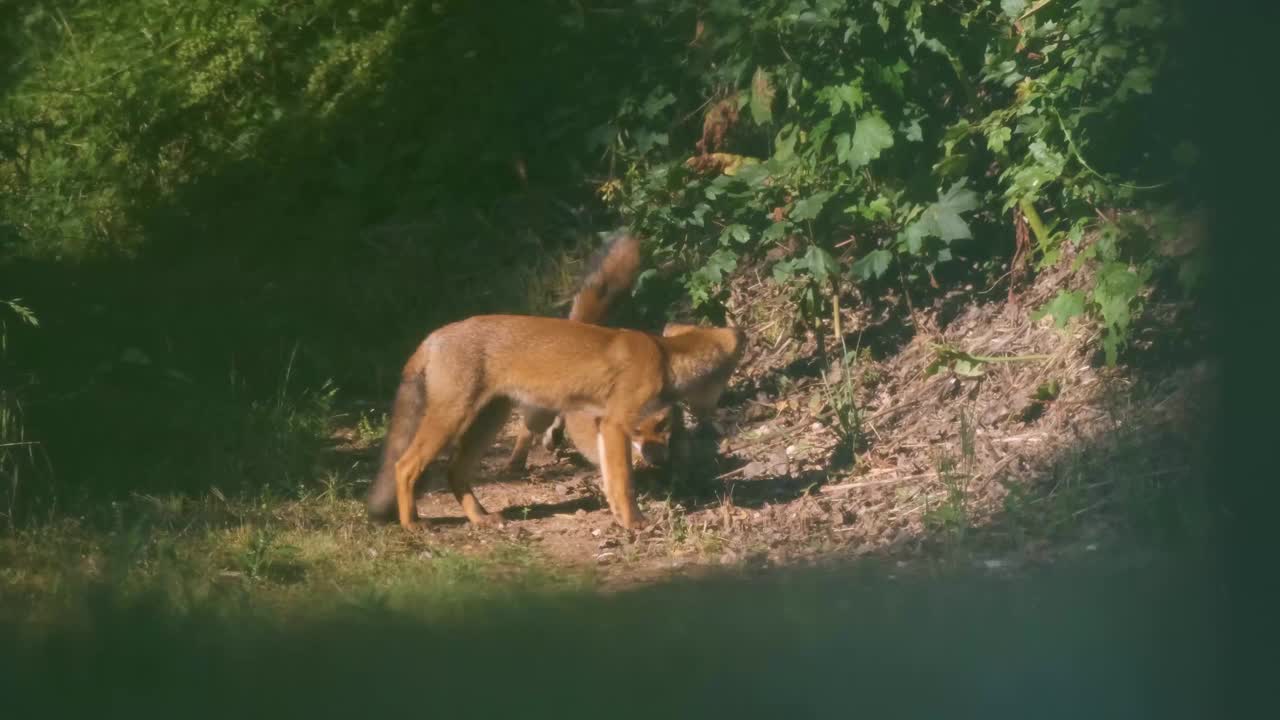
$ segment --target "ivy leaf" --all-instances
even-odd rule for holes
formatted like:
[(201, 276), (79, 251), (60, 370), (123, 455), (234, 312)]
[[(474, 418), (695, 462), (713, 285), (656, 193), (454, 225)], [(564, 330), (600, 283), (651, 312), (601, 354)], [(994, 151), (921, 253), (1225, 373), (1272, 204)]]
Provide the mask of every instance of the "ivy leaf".
[(833, 194), (832, 192), (818, 192), (811, 196), (797, 202), (792, 210), (789, 214), (789, 218), (794, 222), (800, 222), (806, 220), (811, 220), (817, 217), (825, 204)]
[(768, 72), (758, 66), (753, 77), (750, 105), (752, 117), (756, 124), (763, 125), (772, 121), (772, 106), (776, 93), (776, 88), (772, 85)]
[(883, 150), (893, 146), (893, 134), (891, 129), (880, 115), (868, 115), (858, 120), (851, 143), (848, 159), (854, 169), (861, 167), (880, 156)]
[(1060, 291), (1056, 297), (1032, 314), (1032, 320), (1037, 321), (1047, 315), (1052, 316), (1056, 327), (1060, 329), (1065, 327), (1066, 323), (1072, 318), (1084, 314), (1084, 301), (1083, 294), (1078, 291)]
[(877, 249), (870, 252), (852, 264), (851, 271), (855, 276), (862, 280), (880, 277), (886, 272), (893, 255), (886, 249)]

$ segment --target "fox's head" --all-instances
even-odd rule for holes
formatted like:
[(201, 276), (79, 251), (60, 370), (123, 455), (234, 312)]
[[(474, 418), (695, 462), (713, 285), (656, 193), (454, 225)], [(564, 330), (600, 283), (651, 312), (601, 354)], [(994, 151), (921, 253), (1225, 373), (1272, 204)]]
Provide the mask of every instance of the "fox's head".
[(649, 466), (660, 466), (668, 461), (673, 422), (679, 422), (679, 416), (668, 406), (648, 416), (633, 428), (631, 435), (634, 454)]

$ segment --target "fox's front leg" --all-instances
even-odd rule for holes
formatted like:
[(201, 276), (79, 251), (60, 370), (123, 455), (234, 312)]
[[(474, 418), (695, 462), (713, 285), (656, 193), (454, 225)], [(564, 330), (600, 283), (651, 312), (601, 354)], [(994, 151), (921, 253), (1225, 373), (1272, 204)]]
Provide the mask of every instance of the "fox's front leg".
[(599, 423), (597, 440), (606, 497), (619, 524), (630, 530), (640, 530), (648, 523), (636, 503), (631, 464), (631, 444), (629, 436), (623, 426), (603, 418)]

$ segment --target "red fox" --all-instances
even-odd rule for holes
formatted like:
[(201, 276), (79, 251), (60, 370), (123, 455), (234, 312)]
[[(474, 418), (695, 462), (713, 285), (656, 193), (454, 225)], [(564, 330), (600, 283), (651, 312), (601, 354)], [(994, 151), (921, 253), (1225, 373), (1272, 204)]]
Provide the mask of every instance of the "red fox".
[[(630, 292), (635, 283), (640, 265), (640, 244), (637, 236), (625, 233), (616, 236), (604, 246), (574, 299), (568, 319), (602, 326), (619, 296)], [(508, 471), (513, 472), (524, 469), (534, 436), (543, 435), (543, 446), (550, 451), (554, 445), (556, 431), (562, 427), (577, 451), (592, 464), (600, 466), (596, 443), (595, 419), (590, 413), (576, 412), (552, 416), (540, 410), (525, 413), (524, 421), (518, 428), (516, 442), (507, 464)], [(678, 405), (661, 409), (643, 419), (634, 429), (631, 439), (633, 449), (648, 466), (664, 465), (672, 448), (681, 453), (684, 447), (681, 442), (682, 420)], [(666, 330), (670, 333), (679, 332), (683, 326), (672, 326)]]
[(389, 519), (394, 513), (405, 530), (415, 527), (414, 485), (425, 468), (447, 445), (456, 445), (447, 473), (450, 488), (470, 522), (483, 525), (494, 521), (471, 491), (470, 480), (486, 446), (492, 443), (515, 405), (529, 413), (584, 413), (592, 418), (606, 498), (617, 523), (628, 529), (641, 529), (647, 522), (637, 506), (632, 482), (630, 437), (647, 417), (680, 401), (698, 415), (713, 410), (744, 353), (747, 338), (739, 328), (703, 328), (677, 325), (664, 336), (587, 324), (574, 320), (512, 315), (485, 315), (452, 323), (430, 333), (406, 362), (396, 394), (381, 467), (368, 493), (367, 510), (371, 519)]

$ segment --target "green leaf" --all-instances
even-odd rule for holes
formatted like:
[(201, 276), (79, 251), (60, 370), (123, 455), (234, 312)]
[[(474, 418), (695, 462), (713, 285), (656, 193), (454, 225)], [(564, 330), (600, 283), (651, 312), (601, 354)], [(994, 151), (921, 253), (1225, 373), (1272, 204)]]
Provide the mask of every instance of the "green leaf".
[(720, 244), (726, 244), (730, 238), (740, 243), (744, 243), (750, 240), (750, 234), (745, 225), (739, 224), (733, 224), (726, 227), (722, 232), (719, 238)]
[(892, 216), (892, 209), (887, 198), (880, 196), (873, 200), (865, 206), (858, 208), (858, 213), (866, 219), (872, 221), (888, 219)]
[(1040, 309), (1032, 314), (1032, 320), (1037, 321), (1047, 315), (1052, 316), (1056, 327), (1062, 329), (1071, 318), (1084, 314), (1084, 302), (1083, 293), (1076, 291), (1059, 291), (1058, 295)]
[(655, 94), (650, 97), (644, 104), (641, 111), (644, 116), (651, 119), (655, 117), (667, 107), (675, 103), (676, 99), (672, 93), (668, 92), (660, 96)]
[(1001, 0), (1001, 10), (1008, 18), (1017, 19), (1024, 12), (1030, 0)]
[(772, 269), (772, 275), (775, 282), (784, 283), (795, 276), (797, 266), (802, 261), (799, 259), (789, 259), (776, 262)]
[(832, 275), (838, 273), (839, 267), (834, 257), (825, 249), (817, 245), (811, 245), (804, 257), (804, 263), (810, 274), (818, 280), (824, 282)]
[(852, 140), (852, 135), (848, 133), (842, 133), (836, 136), (836, 152), (837, 162), (844, 163), (848, 159)]
[(864, 101), (864, 97), (859, 83), (855, 82), (851, 82), (843, 85), (837, 86), (834, 90), (835, 95), (843, 104), (849, 108), (850, 112), (856, 112), (862, 105)]
[(750, 108), (753, 120), (757, 125), (763, 125), (772, 121), (772, 105), (776, 94), (776, 90), (771, 82), (768, 72), (758, 66), (753, 77), (750, 104)]
[(848, 159), (850, 163), (855, 170), (878, 158), (883, 151), (893, 145), (893, 134), (891, 129), (880, 115), (868, 115), (858, 120), (851, 143)]
[(988, 148), (995, 153), (999, 153), (1003, 151), (1013, 132), (1007, 126), (999, 126), (987, 132), (987, 140)]
[(852, 264), (851, 271), (855, 276), (862, 280), (880, 277), (886, 272), (892, 258), (892, 253), (884, 249), (875, 249)]
[(967, 239), (971, 237), (970, 229), (960, 214), (975, 210), (978, 204), (978, 197), (975, 192), (965, 187), (966, 181), (960, 180), (953, 184), (946, 192), (941, 194), (938, 201), (925, 208), (919, 219), (907, 226), (901, 237), (912, 254), (920, 252), (925, 237), (936, 237), (947, 243), (960, 239)]
[(791, 226), (791, 222), (785, 221), (776, 222), (771, 225), (764, 232), (761, 237), (762, 241), (767, 242), (775, 242), (784, 238), (788, 230)]
[(789, 219), (794, 222), (799, 222), (807, 220), (811, 220), (817, 217), (825, 204), (833, 194), (832, 192), (818, 192), (811, 196), (795, 203), (795, 206), (789, 214)]
[(780, 130), (775, 139), (775, 147), (773, 159), (782, 162), (786, 162), (794, 157), (794, 149), (797, 141), (798, 133), (793, 125), (787, 125)]

